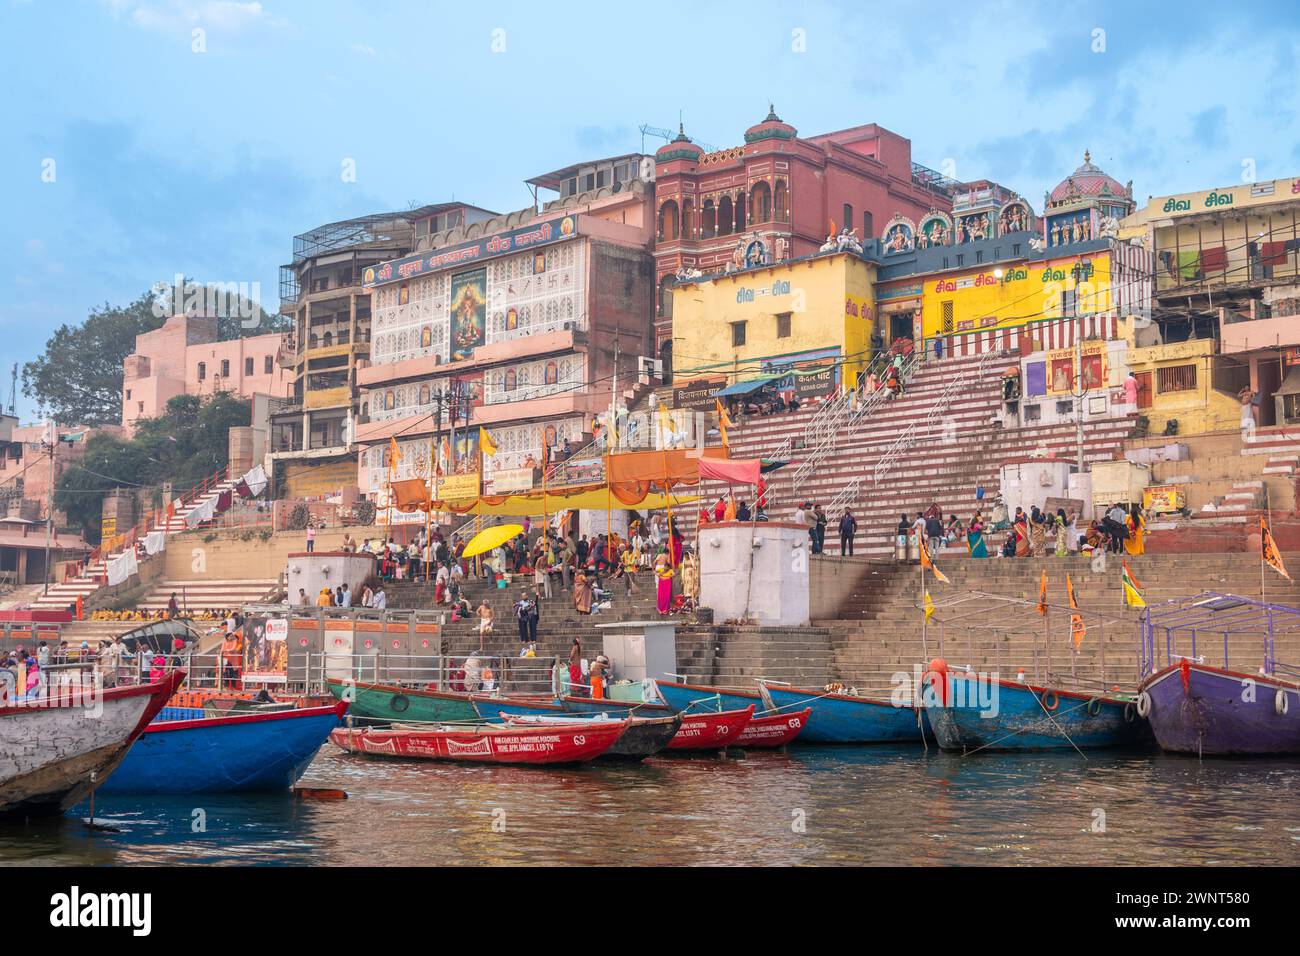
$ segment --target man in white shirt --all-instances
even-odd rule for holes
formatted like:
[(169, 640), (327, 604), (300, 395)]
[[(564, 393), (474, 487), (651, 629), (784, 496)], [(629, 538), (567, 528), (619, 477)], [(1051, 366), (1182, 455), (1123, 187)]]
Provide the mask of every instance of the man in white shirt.
[(347, 608), (352, 607), (352, 593), (347, 583), (346, 582), (342, 584), (341, 602), (339, 606)]
[(371, 606), (375, 609), (386, 609), (386, 595), (381, 584), (374, 595), (373, 601)]

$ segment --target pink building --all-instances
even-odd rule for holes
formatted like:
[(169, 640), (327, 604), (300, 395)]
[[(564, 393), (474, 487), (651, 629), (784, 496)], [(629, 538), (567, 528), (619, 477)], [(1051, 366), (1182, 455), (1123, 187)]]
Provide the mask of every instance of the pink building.
[(293, 375), (277, 364), (276, 357), (281, 341), (280, 333), (218, 341), (218, 319), (204, 316), (174, 315), (157, 330), (137, 336), (135, 351), (125, 359), (122, 405), (122, 424), (129, 434), (138, 420), (158, 416), (171, 398), (185, 394), (204, 396), (223, 391), (244, 399), (260, 394), (282, 397), (292, 395)]

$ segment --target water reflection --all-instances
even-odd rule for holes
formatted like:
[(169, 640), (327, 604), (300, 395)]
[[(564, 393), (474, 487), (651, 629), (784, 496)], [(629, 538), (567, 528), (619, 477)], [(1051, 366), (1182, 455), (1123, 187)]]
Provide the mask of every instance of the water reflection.
[(403, 865), (620, 863), (675, 866), (708, 864), (898, 865), (1294, 864), (1300, 857), (1300, 814), (1291, 795), (1300, 781), (1300, 761), (1206, 761), (1146, 754), (981, 755), (969, 758), (906, 747), (800, 749), (723, 760), (713, 756), (654, 758), (639, 765), (597, 763), (577, 768), (476, 767), (357, 758), (327, 746), (308, 772), (304, 785), (346, 789), (348, 801), (297, 801), (288, 794), (152, 798), (116, 796), (99, 798), (95, 816), (120, 832), (90, 833), (77, 818), (0, 826), (0, 862), (30, 864), (190, 864)]

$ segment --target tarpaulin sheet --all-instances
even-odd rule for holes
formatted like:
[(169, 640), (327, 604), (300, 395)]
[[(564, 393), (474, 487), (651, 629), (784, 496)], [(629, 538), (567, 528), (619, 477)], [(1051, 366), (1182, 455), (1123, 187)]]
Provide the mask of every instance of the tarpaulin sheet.
[(722, 460), (706, 457), (698, 460), (698, 474), (701, 479), (719, 480), (731, 483), (757, 485), (760, 476), (761, 464), (760, 459), (744, 460)]

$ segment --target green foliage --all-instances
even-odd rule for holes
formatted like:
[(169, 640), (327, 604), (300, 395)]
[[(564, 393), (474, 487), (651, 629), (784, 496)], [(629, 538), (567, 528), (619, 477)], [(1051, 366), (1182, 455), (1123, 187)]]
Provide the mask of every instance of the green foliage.
[(61, 325), (48, 340), (43, 354), (23, 367), (23, 391), (26, 396), (35, 400), (60, 423), (93, 425), (120, 424), (122, 411), (123, 361), (134, 349), (136, 335), (160, 328), (164, 319), (154, 314), (154, 296), (146, 293), (128, 305), (121, 307), (104, 306), (91, 311), (85, 322), (78, 326)]
[(250, 405), (224, 393), (203, 399), (193, 396), (177, 396), (170, 401), (161, 416), (139, 422), (136, 435), (128, 442), (102, 433), (89, 436), (82, 459), (65, 470), (56, 487), (55, 507), (68, 513), (70, 525), (80, 528), (88, 541), (98, 541), (103, 496), (109, 489), (154, 486), (171, 481), (175, 495), (188, 490), (228, 462), (228, 429), (251, 424)]
[[(157, 294), (151, 289), (126, 306), (115, 307), (107, 304), (91, 311), (83, 324), (60, 326), (47, 341), (44, 353), (23, 367), (23, 392), (57, 421), (69, 425), (95, 425), (120, 424), (122, 415), (123, 360), (135, 350), (136, 336), (160, 328), (172, 310), (170, 294)], [(280, 331), (290, 327), (287, 317), (268, 314), (257, 303), (248, 303), (236, 296), (230, 307), (236, 314), (218, 317), (218, 339), (225, 340)]]

